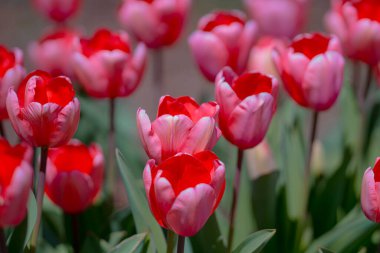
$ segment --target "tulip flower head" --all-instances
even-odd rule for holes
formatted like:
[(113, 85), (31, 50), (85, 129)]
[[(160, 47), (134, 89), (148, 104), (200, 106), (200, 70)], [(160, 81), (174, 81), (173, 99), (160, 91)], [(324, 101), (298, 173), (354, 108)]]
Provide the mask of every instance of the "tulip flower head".
[(274, 59), (279, 73), (282, 79), (285, 89), (295, 102), (304, 107), (319, 111), (327, 110), (334, 104), (338, 97), (343, 83), (344, 65), (344, 59), (341, 53), (341, 48), (339, 40), (335, 36), (330, 37), (315, 33), (317, 34), (304, 34), (297, 36), (283, 53), (274, 53)]
[(202, 73), (210, 82), (214, 82), (216, 76), (221, 69), (225, 66), (229, 66), (236, 72), (240, 74), (246, 70), (249, 52), (255, 41), (257, 28), (255, 22), (246, 20), (244, 13), (236, 10), (231, 11), (220, 11), (209, 14), (201, 18), (198, 25), (198, 30), (194, 32), (189, 39), (190, 48), (199, 68)]
[(380, 14), (380, 2), (376, 0), (332, 0), (332, 7), (325, 20), (328, 30), (336, 35), (341, 41), (346, 54), (351, 58), (362, 61), (372, 66), (377, 64), (380, 59)]
[(138, 87), (144, 71), (146, 59), (146, 48), (143, 44), (139, 44), (133, 55), (128, 36), (125, 32), (115, 33), (105, 29), (99, 29), (91, 39), (80, 39), (81, 47), (80, 51), (74, 54), (73, 61), (73, 65), (77, 77), (84, 88), (89, 95), (98, 98), (110, 98), (125, 97), (131, 94)]
[(80, 115), (80, 107), (79, 100), (75, 97), (75, 93), (73, 87), (69, 78), (63, 76), (55, 77), (50, 76), (47, 72), (38, 70), (31, 73), (23, 80), (17, 92), (13, 89), (10, 89), (7, 97), (6, 104), (7, 109), (13, 128), (20, 138), (35, 147), (55, 147), (66, 144), (73, 136), (78, 126)]
[(23, 56), (21, 50), (15, 48), (13, 51), (9, 50), (0, 44), (0, 120), (8, 119), (8, 113), (6, 109), (6, 99), (9, 89), (12, 88), (17, 89), (23, 78), (24, 78), (25, 72), (23, 65)]
[(223, 135), (227, 140), (241, 149), (245, 149), (252, 148), (259, 144), (264, 138), (269, 127), (272, 118), (276, 110), (278, 90), (278, 83), (276, 79), (258, 72), (250, 72), (239, 76), (226, 66), (218, 75), (215, 82), (216, 86), (215, 95), (217, 103), (220, 105), (219, 126)]
[(181, 34), (190, 10), (191, 0), (124, 0), (118, 11), (119, 22), (140, 41), (146, 44), (150, 48), (157, 49), (174, 44), (177, 41)]
[(74, 53), (79, 50), (78, 36), (79, 36), (77, 32), (67, 29), (62, 29), (51, 32), (45, 35), (38, 41), (32, 43), (29, 48), (29, 52), (31, 59), (37, 68), (41, 69), (48, 72), (54, 76), (65, 75), (70, 77), (74, 77), (74, 72), (71, 60)]
[(182, 236), (193, 236), (201, 229), (218, 206), (224, 192), (225, 186), (225, 168), (223, 163), (219, 161), (217, 156), (209, 151), (204, 151), (193, 155), (185, 154), (179, 154), (170, 158), (156, 166), (154, 159), (148, 161), (144, 170), (143, 176), (146, 193), (151, 210), (158, 223), (165, 228), (169, 229)]
[(45, 190), (48, 197), (58, 206), (68, 213), (78, 213), (83, 211), (92, 204), (94, 200), (100, 191), (103, 180), (104, 164), (104, 158), (101, 149), (98, 145), (94, 144), (87, 146), (76, 140), (71, 140), (68, 144), (49, 151), (46, 179), (46, 185)]
[(66, 22), (69, 18), (76, 14), (81, 4), (82, 0), (32, 0), (32, 2), (35, 8), (42, 14), (46, 17), (58, 23), (62, 23)]
[(4, 139), (0, 137), (0, 157), (1, 161), (0, 178), (0, 228), (18, 225), (25, 217), (27, 209), (27, 203), (33, 180), (33, 170), (30, 164), (32, 156), (32, 149), (23, 143), (13, 147)]
[(369, 220), (375, 222), (380, 223), (380, 203), (379, 199), (380, 199), (379, 193), (380, 185), (380, 158), (378, 157), (373, 168), (369, 168), (365, 171), (362, 182), (361, 195), (361, 205), (363, 212)]

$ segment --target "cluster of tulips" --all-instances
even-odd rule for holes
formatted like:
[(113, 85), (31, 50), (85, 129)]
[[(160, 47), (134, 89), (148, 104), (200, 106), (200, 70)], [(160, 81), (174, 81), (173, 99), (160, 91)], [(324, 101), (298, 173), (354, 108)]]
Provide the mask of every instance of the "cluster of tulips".
[[(200, 18), (197, 29), (188, 38), (189, 48), (200, 71), (207, 80), (215, 85), (215, 101), (200, 104), (189, 96), (175, 97), (165, 95), (160, 98), (156, 117), (152, 122), (144, 109), (137, 110), (137, 129), (143, 147), (148, 157), (143, 174), (143, 181), (149, 206), (156, 221), (168, 231), (168, 239), (178, 234), (178, 252), (184, 251), (184, 238), (197, 234), (217, 208), (226, 188), (225, 165), (212, 150), (222, 136), (237, 148), (237, 164), (229, 220), (227, 252), (233, 252), (234, 228), (244, 152), (263, 143), (282, 96), (282, 87), (295, 103), (310, 110), (313, 116), (305, 161), (305, 183), (308, 192), (313, 146), (316, 134), (319, 113), (328, 110), (335, 104), (343, 86), (345, 57), (368, 66), (368, 82), (363, 86), (358, 85), (359, 79), (352, 81), (364, 117), (373, 74), (380, 81), (380, 2), (376, 0), (333, 0), (325, 19), (330, 34), (314, 33), (301, 33), (306, 23), (310, 4), (310, 0), (244, 0), (250, 19), (240, 10), (215, 11)], [(30, 191), (34, 191), (37, 201), (37, 219), (30, 242), (31, 253), (37, 250), (44, 194), (67, 214), (77, 214), (89, 207), (102, 192), (103, 178), (108, 180), (105, 196), (117, 195), (115, 163), (115, 100), (133, 95), (143, 77), (148, 55), (152, 51), (157, 57), (163, 48), (171, 46), (179, 39), (189, 14), (192, 0), (124, 0), (117, 11), (118, 20), (126, 31), (115, 32), (105, 28), (98, 29), (91, 37), (84, 37), (80, 31), (70, 26), (68, 20), (79, 10), (81, 0), (31, 0), (38, 11), (55, 23), (54, 27), (39, 39), (30, 44), (28, 52), (36, 70), (27, 74), (23, 64), (23, 54), (19, 48), (11, 50), (0, 45), (0, 121), (9, 120), (21, 143), (12, 147), (7, 140), (7, 131), (1, 126), (0, 153), (2, 164), (0, 171), (0, 228), (15, 227), (25, 218)], [(109, 143), (107, 165), (100, 144), (86, 145), (73, 137), (80, 121), (80, 103), (71, 80), (87, 95), (97, 99), (108, 99), (110, 106)], [(361, 203), (365, 215), (374, 222), (380, 222), (379, 184), (380, 180), (380, 159), (374, 167), (366, 170), (362, 182)], [(159, 57), (154, 82), (162, 83), (161, 63)], [(0, 235), (0, 252), (6, 251), (3, 231)], [(134, 50), (128, 32), (138, 42)], [(172, 249), (176, 240), (168, 240), (168, 249)], [(39, 164), (33, 158), (39, 153)], [(79, 252), (79, 246), (74, 245), (74, 251)]]

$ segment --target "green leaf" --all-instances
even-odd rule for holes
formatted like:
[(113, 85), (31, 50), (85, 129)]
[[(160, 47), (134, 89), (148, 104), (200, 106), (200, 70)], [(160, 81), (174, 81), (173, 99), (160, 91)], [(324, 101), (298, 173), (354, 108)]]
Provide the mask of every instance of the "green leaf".
[(88, 252), (95, 253), (105, 253), (106, 251), (106, 249), (102, 246), (101, 239), (92, 233), (91, 233), (89, 234), (88, 234), (80, 252), (83, 253), (90, 253)]
[(256, 253), (261, 252), (261, 251), (272, 237), (273, 237), (276, 232), (276, 230), (261, 230), (252, 234), (245, 239), (237, 248), (233, 250), (233, 253)]
[(321, 248), (318, 250), (318, 253), (333, 253), (333, 252), (327, 249)]
[(128, 238), (123, 241), (111, 250), (110, 253), (140, 253), (144, 247), (145, 237), (146, 239), (147, 234), (145, 233), (141, 233)]
[(152, 215), (149, 208), (147, 203), (146, 198), (137, 182), (139, 182), (127, 168), (124, 161), (122, 154), (117, 150), (117, 160), (118, 166), (125, 188), (127, 192), (129, 202), (136, 226), (138, 232), (141, 233), (145, 232), (149, 232), (151, 236), (150, 237), (152, 242), (159, 253), (166, 253), (166, 243), (164, 235), (161, 228), (156, 221)]
[(29, 197), (27, 209), (27, 215), (23, 222), (16, 227), (10, 237), (8, 241), (8, 248), (9, 252), (15, 253), (19, 253), (24, 252), (24, 250), (28, 242), (33, 230), (36, 221), (37, 215), (37, 205), (36, 200), (31, 190)]

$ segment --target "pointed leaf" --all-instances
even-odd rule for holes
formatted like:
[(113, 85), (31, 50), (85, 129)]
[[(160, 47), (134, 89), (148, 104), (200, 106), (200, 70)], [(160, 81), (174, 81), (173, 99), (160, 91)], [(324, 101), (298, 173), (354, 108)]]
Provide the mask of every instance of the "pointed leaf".
[(261, 251), (272, 237), (273, 237), (276, 232), (276, 230), (261, 230), (254, 233), (249, 236), (234, 250), (233, 249), (233, 253), (256, 253), (261, 252)]
[(123, 241), (111, 250), (109, 253), (140, 253), (144, 247), (145, 237), (146, 239), (147, 234), (145, 233), (141, 233), (128, 238)]
[(321, 248), (318, 250), (318, 253), (335, 253), (327, 249)]

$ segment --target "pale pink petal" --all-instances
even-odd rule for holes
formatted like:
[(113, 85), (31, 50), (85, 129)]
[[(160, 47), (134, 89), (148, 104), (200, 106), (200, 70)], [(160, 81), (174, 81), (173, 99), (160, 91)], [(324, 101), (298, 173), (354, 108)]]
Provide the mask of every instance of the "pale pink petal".
[(157, 177), (155, 180), (154, 186), (155, 194), (156, 198), (157, 208), (160, 212), (162, 217), (165, 217), (172, 206), (175, 200), (175, 193), (170, 183), (166, 178), (162, 177)]
[(380, 184), (376, 182), (375, 183), (373, 169), (369, 168), (365, 171), (363, 178), (361, 192), (361, 203), (362, 209), (367, 218), (375, 222), (380, 222), (380, 218), (379, 193)]
[(245, 26), (243, 31), (239, 39), (239, 54), (237, 62), (237, 70), (238, 72), (242, 72), (246, 70), (249, 56), (249, 52), (254, 44), (254, 43), (256, 39), (258, 30), (257, 27), (256, 23), (253, 21), (248, 21)]

